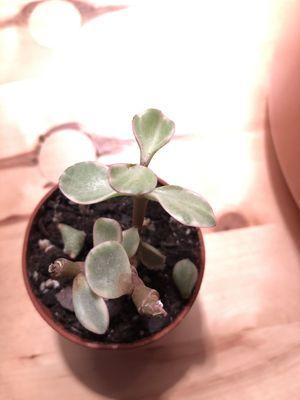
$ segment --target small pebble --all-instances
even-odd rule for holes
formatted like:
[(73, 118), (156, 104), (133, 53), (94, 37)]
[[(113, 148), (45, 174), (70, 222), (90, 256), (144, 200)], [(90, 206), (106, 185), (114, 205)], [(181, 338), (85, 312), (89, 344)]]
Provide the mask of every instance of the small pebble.
[(38, 272), (36, 271), (34, 271), (32, 276), (33, 276), (34, 281), (37, 281), (39, 276)]
[(59, 281), (52, 279), (48, 279), (45, 283), (46, 288), (50, 289), (54, 288), (52, 289), (57, 289), (60, 285)]
[(39, 247), (42, 251), (47, 252), (55, 246), (47, 239), (40, 239), (38, 242)]
[(154, 231), (156, 230), (155, 224), (153, 222), (150, 218), (145, 218), (143, 224), (144, 227), (147, 227), (148, 230), (153, 232)]
[(46, 281), (41, 282), (40, 287), (40, 291), (43, 293), (47, 293), (49, 289), (57, 289), (60, 285), (60, 284), (57, 280), (49, 279)]
[(48, 292), (48, 288), (47, 290), (46, 285), (44, 281), (42, 283), (41, 281), (40, 287), (40, 291), (43, 293), (47, 293)]
[(151, 223), (151, 219), (149, 218), (144, 218), (143, 222), (143, 226), (147, 226)]

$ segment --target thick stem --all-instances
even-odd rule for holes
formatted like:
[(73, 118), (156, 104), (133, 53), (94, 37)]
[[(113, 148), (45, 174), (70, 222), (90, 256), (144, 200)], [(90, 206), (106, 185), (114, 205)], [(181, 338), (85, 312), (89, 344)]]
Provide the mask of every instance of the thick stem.
[(84, 263), (82, 262), (74, 262), (64, 258), (60, 258), (56, 260), (55, 261), (55, 262), (49, 265), (48, 271), (50, 274), (52, 278), (63, 278), (72, 279), (76, 277), (79, 273), (84, 271)]
[(134, 198), (133, 207), (133, 213), (132, 218), (133, 226), (139, 229), (139, 230), (142, 228), (146, 209), (147, 207), (148, 201), (147, 199), (143, 197), (138, 196)]
[(155, 290), (146, 286), (141, 278), (139, 277), (135, 266), (132, 266), (132, 275), (133, 291), (131, 295), (134, 303), (140, 315), (155, 316), (163, 316), (163, 317), (167, 316), (167, 312), (166, 312), (160, 299), (159, 293)]

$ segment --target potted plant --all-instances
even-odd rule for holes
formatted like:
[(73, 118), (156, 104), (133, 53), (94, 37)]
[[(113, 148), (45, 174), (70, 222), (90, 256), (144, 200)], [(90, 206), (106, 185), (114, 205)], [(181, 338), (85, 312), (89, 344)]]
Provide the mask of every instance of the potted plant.
[(212, 227), (215, 223), (213, 212), (209, 204), (199, 195), (181, 187), (167, 184), (158, 178), (148, 166), (154, 154), (170, 140), (174, 133), (174, 123), (156, 109), (149, 109), (133, 118), (133, 131), (140, 149), (140, 164), (117, 164), (106, 166), (97, 162), (80, 162), (66, 169), (60, 178), (58, 187), (53, 188), (41, 201), (33, 214), (27, 229), (23, 252), (23, 273), (27, 289), (33, 303), (44, 319), (58, 332), (72, 341), (89, 347), (111, 349), (137, 347), (157, 340), (176, 326), (184, 317), (192, 306), (200, 287), (204, 269), (204, 246), (200, 227)]

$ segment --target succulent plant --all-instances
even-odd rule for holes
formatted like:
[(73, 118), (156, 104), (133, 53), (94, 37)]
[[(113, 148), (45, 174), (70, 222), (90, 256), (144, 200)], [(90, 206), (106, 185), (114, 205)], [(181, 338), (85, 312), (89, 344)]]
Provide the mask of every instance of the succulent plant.
[[(155, 153), (169, 141), (174, 134), (175, 124), (157, 109), (149, 109), (133, 118), (133, 131), (140, 150), (140, 164), (116, 164), (109, 166), (96, 162), (80, 162), (68, 168), (60, 177), (59, 186), (62, 193), (70, 200), (81, 205), (94, 204), (111, 198), (125, 195), (133, 197), (132, 227), (123, 231), (119, 223), (111, 218), (99, 218), (95, 221), (93, 229), (93, 246), (84, 261), (74, 261), (64, 258), (59, 259), (49, 266), (49, 271), (52, 277), (73, 280), (72, 299), (72, 306), (78, 320), (86, 329), (99, 334), (105, 333), (109, 325), (109, 314), (105, 300), (117, 298), (124, 295), (130, 296), (139, 313), (153, 318), (167, 315), (158, 292), (145, 284), (138, 274), (139, 261), (148, 269), (156, 271), (165, 269), (166, 256), (160, 250), (141, 240), (140, 236), (148, 201), (158, 202), (173, 218), (183, 224), (194, 227), (212, 227), (215, 223), (214, 214), (208, 202), (196, 193), (178, 186), (171, 185), (157, 186), (158, 182), (156, 175), (148, 166)], [(183, 300), (189, 298), (197, 281), (198, 269), (189, 259), (178, 261), (173, 269), (173, 279)], [(85, 233), (61, 223), (57, 226), (61, 233), (64, 245), (64, 252), (74, 260), (79, 255), (85, 241)], [(65, 302), (64, 291), (59, 297)]]
[(76, 229), (66, 224), (60, 223), (57, 226), (61, 234), (63, 243), (64, 245), (64, 250), (63, 248), (64, 253), (70, 256), (70, 258), (75, 259), (81, 251), (84, 244), (85, 239), (86, 235), (85, 232)]

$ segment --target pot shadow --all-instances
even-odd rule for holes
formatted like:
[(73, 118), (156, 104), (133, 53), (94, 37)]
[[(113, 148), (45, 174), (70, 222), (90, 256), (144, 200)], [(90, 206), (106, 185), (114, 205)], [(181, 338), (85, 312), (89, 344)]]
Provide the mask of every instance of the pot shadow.
[(268, 105), (266, 105), (265, 116), (265, 149), (269, 174), (270, 180), (281, 215), (283, 216), (284, 222), (288, 229), (292, 237), (299, 250), (300, 246), (300, 214), (299, 209), (291, 194), (280, 167), (277, 157), (271, 133), (271, 128)]
[(143, 398), (160, 399), (163, 393), (178, 383), (193, 365), (207, 363), (210, 357), (210, 342), (204, 322), (199, 300), (194, 305), (188, 315), (174, 331), (170, 332), (167, 336), (155, 343), (140, 349), (111, 351), (103, 350), (93, 350), (76, 345), (59, 336), (58, 340), (62, 355), (71, 372), (84, 384), (95, 392), (113, 399), (126, 400), (137, 400)]

